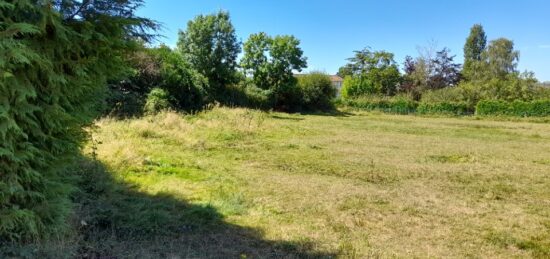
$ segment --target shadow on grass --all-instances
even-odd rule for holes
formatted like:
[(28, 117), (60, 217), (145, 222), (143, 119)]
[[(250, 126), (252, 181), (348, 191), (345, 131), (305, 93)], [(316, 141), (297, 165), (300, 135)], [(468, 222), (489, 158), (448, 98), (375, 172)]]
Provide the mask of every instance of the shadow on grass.
[(223, 217), (214, 207), (195, 205), (176, 199), (168, 194), (149, 195), (138, 191), (135, 186), (117, 181), (99, 162), (83, 159), (79, 164), (79, 190), (73, 197), (78, 206), (75, 223), (78, 227), (77, 240), (78, 248), (74, 257), (79, 258), (274, 258), (333, 258), (334, 254), (317, 253), (312, 251), (314, 244), (309, 242), (300, 242), (296, 243), (264, 240), (260, 231), (231, 224), (224, 221)]
[(300, 117), (283, 116), (278, 115), (274, 114), (270, 115), (271, 118), (282, 120), (300, 121), (304, 120), (304, 118)]
[[(336, 110), (329, 110), (327, 111), (303, 111), (297, 114), (304, 116), (317, 116), (336, 117), (346, 117), (353, 116), (353, 114), (348, 112)], [(270, 117), (276, 119), (284, 120), (301, 121), (305, 119), (306, 118), (300, 117), (294, 117), (289, 114), (288, 116), (275, 114), (271, 114)]]
[(301, 115), (309, 115), (318, 116), (337, 117), (348, 117), (353, 116), (353, 114), (349, 112), (337, 110), (338, 109), (334, 109), (332, 110), (324, 111), (306, 112), (302, 112)]

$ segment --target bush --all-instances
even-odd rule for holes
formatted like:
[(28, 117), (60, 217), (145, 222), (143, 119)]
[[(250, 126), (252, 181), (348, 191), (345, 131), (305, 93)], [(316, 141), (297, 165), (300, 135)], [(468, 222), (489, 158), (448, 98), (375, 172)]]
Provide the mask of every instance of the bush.
[(155, 88), (148, 94), (147, 99), (144, 108), (145, 113), (150, 114), (154, 114), (160, 112), (160, 111), (169, 109), (171, 107), (170, 102), (170, 96), (167, 91), (164, 90), (160, 88)]
[(311, 110), (326, 110), (332, 108), (331, 100), (336, 96), (336, 89), (332, 85), (330, 78), (327, 74), (320, 72), (313, 72), (308, 74), (299, 76), (298, 79), (298, 87), (300, 88), (302, 99), (302, 105), (304, 109)]
[(273, 108), (280, 111), (284, 111), (289, 112), (298, 111), (302, 109), (302, 93), (299, 88), (295, 79), (290, 81), (281, 84), (271, 90), (271, 98), (273, 98), (274, 106)]
[(272, 109), (274, 105), (273, 96), (271, 90), (267, 90), (261, 89), (257, 87), (253, 84), (251, 80), (243, 79), (239, 84), (235, 85), (230, 85), (226, 87), (226, 91), (224, 103), (225, 105), (234, 106), (244, 107), (265, 110)]
[(207, 92), (209, 87), (207, 79), (195, 70), (191, 68), (190, 64), (178, 53), (165, 46), (158, 47), (160, 48), (143, 49), (132, 56), (129, 60), (131, 67), (131, 72), (122, 80), (110, 86), (110, 93), (107, 101), (109, 114), (122, 117), (129, 116), (138, 115), (143, 111), (147, 96), (153, 88), (158, 87), (164, 89), (171, 96), (170, 101), (172, 107), (180, 110), (191, 111), (198, 110), (214, 98), (208, 98)]
[(162, 62), (159, 56), (155, 54), (155, 49), (149, 49), (142, 45), (140, 50), (134, 53), (127, 59), (129, 67), (128, 71), (123, 78), (117, 80), (109, 85), (109, 93), (107, 97), (107, 109), (106, 113), (112, 116), (125, 117), (140, 115), (143, 110), (147, 95), (152, 89), (160, 84), (161, 78), (161, 68)]
[(464, 90), (458, 87), (449, 87), (435, 90), (430, 90), (423, 93), (420, 101), (423, 103), (455, 103), (464, 102), (465, 98), (464, 97)]
[(539, 86), (534, 90), (534, 94), (533, 95), (535, 100), (541, 100), (550, 99), (550, 87), (545, 87)]
[(124, 91), (120, 89), (110, 89), (106, 100), (107, 105), (105, 113), (110, 116), (117, 117), (128, 117), (140, 115), (143, 110), (144, 105), (146, 96), (135, 92), (130, 92)]
[(273, 108), (273, 103), (274, 103), (271, 90), (266, 90), (259, 88), (252, 84), (246, 86), (245, 90), (246, 102), (246, 107), (252, 108), (263, 109), (265, 110)]
[(208, 97), (209, 87), (208, 80), (195, 70), (191, 68), (190, 64), (178, 53), (165, 46), (163, 46), (155, 50), (155, 55), (157, 55), (161, 61), (160, 78), (158, 86), (168, 92), (173, 108), (188, 111), (194, 111), (202, 109), (205, 104), (213, 101), (213, 97)]
[(343, 83), (341, 92), (342, 98), (347, 99), (357, 98), (361, 96), (368, 95), (372, 95), (377, 93), (377, 89), (365, 79), (361, 77), (357, 76), (346, 76)]
[(537, 98), (537, 92), (536, 81), (531, 74), (527, 73), (525, 74), (511, 73), (502, 78), (493, 78), (475, 81), (463, 82), (457, 86), (462, 90), (463, 100), (473, 107), (481, 100), (491, 100), (493, 99), (511, 102), (515, 100), (525, 101), (529, 101)]
[(437, 103), (420, 103), (417, 108), (417, 114), (431, 114), (452, 115), (466, 115), (473, 114), (474, 110), (467, 104), (463, 102), (462, 103), (442, 102)]
[(351, 107), (369, 110), (377, 110), (389, 113), (403, 114), (407, 114), (414, 113), (418, 105), (419, 104), (410, 98), (412, 97), (399, 95), (394, 97), (378, 96), (365, 96), (357, 98), (342, 101), (347, 105)]
[(507, 116), (530, 117), (541, 117), (550, 116), (550, 98), (545, 100), (536, 100), (528, 102), (522, 101), (517, 100), (512, 102), (508, 102), (500, 100), (484, 100), (479, 102), (476, 107), (476, 114), (481, 115), (502, 115)]

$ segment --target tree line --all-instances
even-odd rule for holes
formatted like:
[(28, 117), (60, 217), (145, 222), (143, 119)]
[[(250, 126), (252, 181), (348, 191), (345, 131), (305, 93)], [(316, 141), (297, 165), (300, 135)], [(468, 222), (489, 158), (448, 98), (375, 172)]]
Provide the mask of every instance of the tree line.
[[(331, 100), (336, 94), (327, 74), (316, 72), (298, 77), (293, 73), (302, 71), (307, 65), (307, 59), (304, 55), (298, 39), (291, 35), (269, 35), (264, 32), (252, 34), (244, 44), (238, 41), (229, 13), (222, 11), (209, 15), (200, 15), (189, 21), (185, 30), (180, 31), (176, 49), (172, 49), (166, 46), (154, 47), (144, 46), (129, 59), (133, 72), (124, 80), (120, 80), (111, 84), (111, 97), (108, 102), (109, 113), (117, 115), (134, 115), (142, 113), (152, 113), (164, 109), (191, 111), (199, 110), (207, 104), (218, 103), (224, 105), (289, 111), (331, 109)], [(244, 56), (238, 61), (238, 56), (242, 51)]]
[[(513, 41), (505, 38), (500, 38), (488, 41), (482, 25), (476, 24), (471, 29), (464, 46), (464, 64), (456, 63), (448, 48), (435, 49), (434, 45), (419, 49), (419, 56), (415, 58), (407, 56), (403, 64), (403, 74), (392, 53), (384, 51), (375, 51), (369, 48), (357, 51), (347, 64), (339, 69), (338, 75), (345, 78), (342, 91), (342, 97), (350, 104), (357, 104), (357, 99), (376, 99), (376, 97), (388, 100), (408, 100), (422, 104), (443, 104), (447, 107), (466, 107), (472, 111), (480, 101), (489, 100), (497, 100), (509, 102), (518, 101), (528, 102), (535, 100), (550, 98), (550, 90), (538, 83), (532, 72), (518, 72), (519, 51), (515, 50)], [(362, 105), (375, 105), (371, 103)]]

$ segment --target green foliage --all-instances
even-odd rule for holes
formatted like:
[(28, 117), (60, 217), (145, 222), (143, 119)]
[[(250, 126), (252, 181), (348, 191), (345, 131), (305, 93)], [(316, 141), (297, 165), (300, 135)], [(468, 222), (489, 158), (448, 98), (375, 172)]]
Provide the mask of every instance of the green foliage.
[(459, 87), (448, 87), (445, 88), (434, 90), (427, 91), (422, 94), (421, 101), (423, 103), (435, 103), (456, 102), (461, 102), (465, 100), (464, 94), (464, 90)]
[(116, 86), (112, 85), (113, 89), (109, 89), (109, 93), (106, 97), (106, 101), (107, 105), (106, 109), (106, 113), (110, 116), (122, 118), (123, 117), (130, 117), (140, 115), (145, 103), (145, 95), (140, 94), (136, 92), (124, 91)]
[(138, 115), (142, 112), (147, 96), (151, 89), (159, 85), (161, 80), (161, 69), (162, 61), (158, 55), (155, 55), (155, 49), (146, 48), (145, 46), (141, 46), (141, 50), (131, 54), (127, 59), (129, 67), (127, 74), (121, 79), (119, 79), (109, 85), (109, 93), (107, 97), (107, 113), (112, 116), (123, 117)]
[(533, 99), (550, 99), (550, 87), (546, 87), (542, 86), (538, 85), (540, 86), (536, 86), (533, 92)]
[(344, 78), (348, 76), (352, 76), (353, 74), (353, 69), (352, 64), (347, 64), (344, 66), (340, 67), (337, 73), (337, 75), (341, 77), (342, 78)]
[(82, 127), (90, 123), (100, 110), (107, 80), (118, 77), (124, 69), (123, 57), (136, 47), (134, 39), (140, 37), (145, 40), (150, 38), (142, 31), (156, 27), (153, 22), (134, 16), (134, 11), (142, 1), (123, 0), (119, 1), (94, 1), (94, 5), (74, 1), (52, 2), (22, 0), (18, 1), (2, 1), (0, 11), (0, 103), (0, 235), (0, 241), (25, 241), (60, 234), (66, 226), (70, 207), (68, 197), (71, 187), (67, 184), (68, 178), (64, 175), (85, 136)]
[(273, 108), (274, 104), (271, 90), (266, 90), (256, 87), (251, 80), (247, 79), (243, 79), (239, 84), (235, 85), (231, 85), (227, 88), (227, 92), (226, 103), (232, 106), (246, 107), (258, 109), (267, 110)]
[(108, 99), (109, 108), (108, 112), (112, 115), (123, 116), (139, 115), (144, 110), (144, 106), (148, 95), (152, 89), (157, 87), (165, 90), (169, 93), (170, 97), (171, 106), (180, 110), (189, 111), (198, 110), (202, 108), (208, 100), (208, 91), (209, 87), (207, 79), (191, 67), (191, 65), (177, 52), (172, 50), (166, 46), (161, 46), (157, 48), (144, 48), (140, 51), (132, 55), (129, 59), (131, 68), (129, 75), (124, 80), (120, 80), (115, 84), (111, 84), (111, 90)]
[(336, 95), (336, 89), (332, 85), (330, 78), (327, 74), (320, 72), (310, 72), (312, 73), (298, 76), (298, 85), (302, 94), (302, 104), (305, 109), (314, 110), (320, 109), (322, 110), (331, 109), (331, 101)]
[(284, 35), (272, 37), (262, 32), (260, 33), (251, 35), (244, 45), (244, 56), (241, 62), (241, 67), (247, 71), (247, 73), (252, 75), (254, 83), (259, 87), (263, 89), (275, 89), (279, 87), (295, 81), (293, 74), (294, 70), (300, 71), (307, 66), (306, 60), (303, 56), (303, 51), (299, 48), (300, 41), (293, 36)]
[(501, 80), (506, 80), (511, 75), (518, 75), (517, 67), (519, 60), (519, 51), (514, 50), (514, 42), (505, 38), (500, 38), (491, 41), (489, 45), (481, 54), (481, 59), (469, 61), (467, 70), (464, 72), (468, 81), (487, 81), (496, 79)]
[(510, 74), (517, 72), (517, 67), (519, 59), (519, 52), (514, 50), (514, 44), (511, 40), (504, 38), (501, 38), (491, 41), (487, 49), (483, 54), (484, 59), (486, 60), (487, 64), (488, 71), (490, 76), (498, 78), (503, 78)]
[(476, 107), (476, 114), (481, 115), (502, 115), (507, 116), (530, 117), (541, 117), (550, 116), (550, 98), (545, 100), (525, 101), (516, 100), (512, 102), (508, 102), (500, 100), (484, 100), (479, 102)]
[(273, 103), (272, 94), (270, 90), (265, 90), (257, 87), (253, 85), (249, 85), (244, 89), (245, 91), (247, 103), (246, 107), (249, 107), (263, 109), (268, 109), (273, 107)]
[(170, 95), (173, 107), (182, 110), (190, 111), (199, 110), (208, 102), (208, 93), (211, 93), (207, 78), (206, 78), (191, 67), (189, 63), (178, 53), (166, 47), (161, 47), (154, 50), (154, 54), (158, 56), (160, 61), (160, 79), (157, 85), (159, 87), (166, 90)]
[(423, 102), (418, 105), (416, 112), (419, 114), (429, 114), (452, 115), (468, 115), (474, 113), (473, 109), (466, 103), (447, 102), (431, 103), (425, 103)]
[(367, 48), (360, 51), (355, 51), (355, 56), (349, 59), (350, 63), (339, 69), (339, 74), (353, 78), (347, 82), (348, 89), (346, 92), (346, 97), (357, 97), (366, 94), (375, 94), (394, 95), (401, 80), (401, 76), (393, 54), (385, 51), (372, 51)]
[(250, 75), (252, 75), (253, 83), (258, 87), (265, 90), (271, 90), (275, 103), (275, 108), (283, 110), (295, 109), (299, 103), (301, 98), (299, 95), (300, 92), (296, 85), (296, 80), (293, 75), (293, 71), (300, 71), (307, 66), (307, 62), (299, 45), (300, 41), (293, 36), (284, 35), (272, 37), (262, 32), (260, 33), (251, 35), (244, 45), (244, 56), (241, 62), (241, 67)]
[(373, 94), (371, 93), (375, 92), (368, 88), (370, 86), (364, 81), (360, 79), (362, 78), (350, 76), (349, 75), (344, 78), (344, 80), (342, 86), (341, 95), (343, 99), (352, 99), (352, 98), (366, 94)]
[(302, 93), (300, 89), (297, 85), (297, 81), (294, 77), (294, 79), (284, 84), (279, 85), (276, 89), (274, 89), (272, 93), (272, 97), (274, 102), (274, 108), (281, 111), (289, 111), (289, 112), (301, 110), (303, 108), (302, 103), (303, 99), (302, 98)]
[(160, 88), (153, 88), (151, 92), (147, 95), (147, 99), (144, 107), (144, 111), (149, 114), (154, 114), (160, 112), (158, 111), (166, 110), (170, 108), (170, 96), (168, 92)]
[(207, 78), (211, 87), (208, 93), (213, 99), (218, 100), (224, 92), (225, 87), (230, 84), (235, 83), (236, 77), (237, 56), (241, 50), (240, 43), (237, 39), (236, 33), (231, 21), (229, 13), (221, 11), (211, 15), (199, 15), (193, 20), (188, 22), (186, 31), (180, 31), (179, 35), (178, 48), (181, 53), (190, 63), (194, 69)]
[(479, 72), (477, 68), (479, 63), (482, 59), (482, 54), (486, 51), (487, 39), (485, 32), (481, 24), (476, 24), (470, 29), (470, 34), (467, 39), (464, 48), (464, 62), (463, 75), (467, 78), (475, 78), (477, 73)]
[(406, 57), (404, 64), (404, 73), (403, 80), (399, 90), (408, 93), (413, 94), (417, 100), (419, 99), (424, 92), (432, 90), (441, 89), (458, 85), (462, 77), (461, 72), (461, 65), (454, 62), (455, 56), (451, 56), (449, 48), (444, 48), (438, 52), (432, 47), (426, 47), (420, 52), (420, 56), (415, 59), (409, 56)]
[(406, 93), (411, 94), (415, 97), (415, 100), (419, 100), (424, 90), (427, 88), (429, 76), (428, 65), (427, 66), (428, 61), (421, 57), (414, 59), (410, 56), (406, 56), (404, 63), (404, 73), (402, 83), (399, 90)]
[(520, 75), (513, 73), (507, 75), (503, 78), (493, 78), (486, 80), (470, 81), (461, 83), (459, 86), (463, 93), (464, 101), (474, 105), (481, 100), (496, 99), (508, 101), (519, 100), (527, 101), (533, 99), (536, 93), (536, 80), (531, 73), (527, 73)]
[(410, 96), (398, 95), (393, 97), (383, 96), (378, 96), (372, 95), (370, 96), (362, 96), (358, 98), (348, 99), (343, 103), (351, 107), (363, 109), (368, 110), (374, 110), (381, 111), (389, 113), (404, 114), (409, 114), (415, 112), (418, 105)]

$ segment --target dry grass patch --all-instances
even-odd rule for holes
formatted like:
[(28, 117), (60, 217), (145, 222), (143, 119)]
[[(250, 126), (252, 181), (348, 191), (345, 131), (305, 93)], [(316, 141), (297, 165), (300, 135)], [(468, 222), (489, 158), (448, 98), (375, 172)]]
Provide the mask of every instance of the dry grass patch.
[[(136, 192), (148, 196), (165, 195), (215, 217), (205, 223), (209, 230), (196, 231), (192, 234), (162, 235), (160, 239), (169, 244), (169, 249), (155, 242), (141, 241), (141, 251), (152, 256), (166, 254), (182, 256), (214, 257), (218, 256), (289, 257), (536, 257), (542, 258), (550, 256), (550, 162), (550, 124), (521, 121), (498, 121), (470, 118), (432, 118), (357, 112), (332, 115), (311, 115), (268, 113), (243, 109), (216, 108), (194, 115), (166, 113), (140, 119), (117, 121), (105, 118), (97, 123), (98, 128), (94, 134), (96, 155), (116, 180), (132, 187)], [(182, 216), (190, 212), (182, 210), (166, 216), (169, 222), (185, 226)], [(253, 236), (237, 234), (244, 229), (256, 232)], [(220, 247), (214, 242), (239, 245)], [(113, 245), (120, 244), (121, 240), (108, 240)], [(131, 242), (133, 237), (123, 237), (124, 242)], [(119, 254), (136, 254), (118, 249)]]

